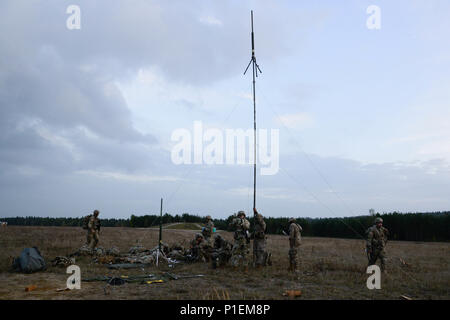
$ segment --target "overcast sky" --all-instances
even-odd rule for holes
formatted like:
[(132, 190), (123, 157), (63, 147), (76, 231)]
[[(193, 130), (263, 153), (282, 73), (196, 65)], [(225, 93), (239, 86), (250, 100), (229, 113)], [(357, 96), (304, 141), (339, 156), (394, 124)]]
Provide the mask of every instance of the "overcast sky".
[[(173, 164), (170, 153), (175, 144), (170, 138), (175, 129), (184, 128), (193, 132), (194, 121), (201, 121), (204, 127), (222, 129), (253, 129), (253, 105), (251, 99), (251, 74), (242, 75), (251, 57), (250, 28), (250, 10), (254, 11), (256, 54), (262, 73), (256, 81), (258, 128), (279, 129), (279, 171), (274, 175), (258, 175), (257, 207), (264, 216), (328, 217), (367, 214), (370, 207), (379, 212), (441, 211), (450, 209), (450, 2), (446, 0), (365, 1), (361, 0), (331, 1), (157, 1), (141, 0), (125, 1), (1, 0), (0, 10), (0, 217), (28, 216), (78, 217), (98, 209), (105, 218), (158, 213), (160, 197), (165, 199), (164, 211), (173, 214), (188, 213), (223, 218), (239, 210), (251, 211), (252, 205), (252, 165)], [(381, 29), (368, 29), (366, 8), (375, 3), (381, 10)], [(67, 29), (69, 5), (78, 5), (81, 10), (80, 29)]]

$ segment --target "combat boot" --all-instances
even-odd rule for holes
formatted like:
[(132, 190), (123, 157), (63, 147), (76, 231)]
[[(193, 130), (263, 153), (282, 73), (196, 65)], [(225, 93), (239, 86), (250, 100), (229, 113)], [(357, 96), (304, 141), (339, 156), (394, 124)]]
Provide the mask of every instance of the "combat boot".
[(382, 273), (386, 273), (386, 266), (384, 261), (381, 261), (380, 266), (380, 270)]
[(272, 266), (272, 262), (271, 257), (272, 256), (271, 253), (268, 253), (267, 256), (266, 263), (268, 266)]
[(290, 264), (287, 270), (290, 272), (293, 271), (293, 265), (290, 261)]

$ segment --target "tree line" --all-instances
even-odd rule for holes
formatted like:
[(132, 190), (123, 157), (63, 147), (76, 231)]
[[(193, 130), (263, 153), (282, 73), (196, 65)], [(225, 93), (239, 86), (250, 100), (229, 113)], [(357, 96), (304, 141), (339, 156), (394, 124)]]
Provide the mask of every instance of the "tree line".
[[(69, 217), (60, 217), (56, 218), (50, 217), (40, 217), (28, 216), (25, 217), (0, 218), (1, 221), (9, 222), (8, 223), (9, 226), (17, 225), (18, 226), (72, 226), (70, 227), (82, 226), (84, 217), (79, 217), (75, 218)], [(129, 227), (129, 219), (116, 219), (101, 219), (101, 226), (108, 227)]]
[[(404, 213), (394, 212), (367, 216), (361, 216), (338, 218), (297, 218), (297, 222), (303, 227), (302, 235), (314, 237), (328, 237), (362, 239), (366, 237), (366, 231), (373, 223), (376, 216), (382, 217), (385, 225), (389, 230), (391, 240), (418, 241), (450, 241), (450, 212), (412, 213)], [(197, 223), (201, 225), (206, 221), (205, 217), (185, 213), (173, 216), (167, 213), (161, 217), (157, 214), (139, 216), (133, 215), (128, 219), (101, 219), (101, 226), (106, 227), (136, 227), (145, 228), (158, 226), (160, 222), (164, 224), (177, 223)], [(10, 225), (37, 226), (81, 226), (83, 221), (84, 217), (74, 218), (30, 217), (16, 217), (14, 218), (1, 218)], [(281, 234), (288, 231), (288, 217), (264, 217), (267, 234)], [(235, 215), (231, 215), (225, 219), (213, 219), (216, 228), (222, 230), (233, 231), (230, 224)], [(248, 219), (253, 226), (253, 216), (249, 215)]]

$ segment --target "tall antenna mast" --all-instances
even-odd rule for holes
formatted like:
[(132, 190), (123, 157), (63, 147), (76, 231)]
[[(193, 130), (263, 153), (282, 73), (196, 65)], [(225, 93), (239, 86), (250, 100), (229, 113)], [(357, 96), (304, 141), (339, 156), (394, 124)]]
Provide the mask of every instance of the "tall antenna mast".
[(253, 209), (257, 208), (256, 207), (256, 174), (257, 152), (256, 129), (256, 107), (255, 84), (255, 78), (258, 77), (258, 72), (262, 73), (256, 61), (255, 52), (254, 40), (253, 21), (253, 11), (251, 11), (251, 26), (252, 30), (251, 34), (252, 52), (252, 56), (250, 61), (247, 67), (244, 72), (244, 76), (251, 64), (252, 65), (253, 87), (253, 95), (254, 117), (254, 184), (253, 205)]

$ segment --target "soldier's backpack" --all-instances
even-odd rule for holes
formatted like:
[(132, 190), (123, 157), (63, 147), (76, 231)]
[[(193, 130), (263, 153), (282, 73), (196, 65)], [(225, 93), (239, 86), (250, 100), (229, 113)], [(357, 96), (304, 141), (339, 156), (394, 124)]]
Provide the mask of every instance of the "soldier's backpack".
[(14, 259), (12, 267), (16, 271), (26, 273), (31, 273), (47, 269), (46, 268), (46, 264), (44, 259), (41, 255), (39, 251), (35, 246), (31, 248), (26, 248), (21, 252), (20, 256)]
[(88, 229), (88, 225), (91, 217), (93, 215), (88, 215), (83, 218), (82, 228), (86, 230)]
[(372, 226), (368, 228), (365, 232), (365, 238), (367, 239), (369, 235), (369, 234), (372, 230)]
[(294, 224), (296, 225), (298, 230), (298, 234), (296, 238), (295, 236), (294, 243), (295, 247), (297, 247), (301, 245), (301, 231), (302, 229), (300, 225), (296, 223)]

